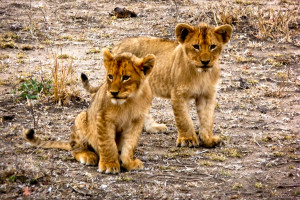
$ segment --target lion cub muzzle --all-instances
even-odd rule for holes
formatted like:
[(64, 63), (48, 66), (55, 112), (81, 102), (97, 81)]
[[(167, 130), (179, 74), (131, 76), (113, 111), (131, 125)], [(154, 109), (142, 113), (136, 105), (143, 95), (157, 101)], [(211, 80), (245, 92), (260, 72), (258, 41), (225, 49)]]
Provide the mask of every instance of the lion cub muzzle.
[(111, 100), (112, 103), (117, 105), (121, 105), (121, 104), (125, 103), (127, 98), (122, 98), (118, 97), (119, 91), (110, 91), (109, 93)]

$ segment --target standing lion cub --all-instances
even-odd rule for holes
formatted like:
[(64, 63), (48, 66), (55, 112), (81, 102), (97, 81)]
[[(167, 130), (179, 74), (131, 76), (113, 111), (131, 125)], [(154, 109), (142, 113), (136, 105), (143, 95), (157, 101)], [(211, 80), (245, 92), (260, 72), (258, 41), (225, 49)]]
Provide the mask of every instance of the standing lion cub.
[[(32, 145), (44, 148), (59, 148), (71, 151), (76, 160), (88, 165), (99, 165), (100, 172), (112, 173), (116, 173), (120, 171), (120, 165), (128, 170), (143, 168), (143, 163), (138, 159), (133, 157), (143, 127), (145, 115), (149, 112), (152, 99), (152, 95), (150, 87), (146, 78), (152, 70), (155, 59), (153, 55), (147, 55), (142, 58), (138, 58), (130, 53), (124, 53), (116, 55), (112, 55), (107, 48), (103, 53), (104, 65), (106, 69), (106, 81), (98, 88), (93, 91), (96, 93), (87, 111), (83, 111), (76, 117), (70, 138), (70, 142), (47, 141), (43, 141), (36, 137), (33, 129), (25, 130), (23, 135)], [(87, 77), (82, 73), (83, 84), (88, 83)]]
[[(189, 113), (189, 103), (190, 99), (195, 100), (197, 111), (201, 126), (200, 133), (200, 138), (204, 146), (208, 147), (212, 147), (218, 144), (221, 139), (217, 136), (213, 136), (212, 130), (213, 126), (216, 94), (216, 86), (220, 75), (219, 58), (225, 44), (230, 40), (232, 33), (232, 27), (229, 25), (214, 27), (202, 23), (197, 26), (191, 26), (187, 24), (177, 24), (175, 31), (177, 41), (173, 41), (157, 38), (145, 37), (131, 38), (125, 39), (116, 45), (113, 52), (117, 53), (124, 52), (130, 52), (138, 56), (144, 56), (148, 54), (154, 54), (156, 58), (155, 66), (149, 78), (149, 82), (154, 96), (170, 98), (171, 100), (178, 131), (177, 146), (187, 146), (191, 147), (199, 145), (198, 137), (195, 132), (193, 123)], [(151, 116), (147, 116), (145, 126), (147, 132), (156, 132), (167, 128), (163, 125), (159, 125), (152, 120)]]

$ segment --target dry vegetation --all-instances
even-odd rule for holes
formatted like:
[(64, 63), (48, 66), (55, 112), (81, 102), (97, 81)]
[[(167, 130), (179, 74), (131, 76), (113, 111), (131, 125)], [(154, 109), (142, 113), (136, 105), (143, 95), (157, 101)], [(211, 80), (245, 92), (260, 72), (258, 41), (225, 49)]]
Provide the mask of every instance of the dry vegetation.
[[(0, 5), (0, 118), (0, 137), (0, 199), (18, 199), (22, 198), (43, 199), (295, 199), (300, 198), (300, 137), (300, 94), (300, 35), (299, 31), (300, 19), (299, 2), (295, 0), (270, 0), (266, 1), (250, 0), (219, 1), (191, 0), (118, 0), (114, 1), (80, 0), (1, 0)], [(75, 161), (69, 152), (36, 148), (30, 147), (21, 136), (22, 128), (35, 127), (43, 139), (67, 140), (74, 118), (81, 110), (86, 109), (91, 97), (84, 92), (78, 78), (83, 71), (90, 77), (92, 84), (97, 85), (103, 78), (104, 72), (100, 50), (104, 47), (110, 48), (122, 38), (147, 35), (174, 39), (174, 27), (180, 22), (196, 24), (202, 21), (215, 25), (230, 23), (234, 29), (233, 38), (226, 48), (221, 59), (221, 74), (215, 118), (214, 132), (220, 135), (224, 141), (222, 145), (213, 149), (197, 148), (175, 148), (176, 129), (170, 101), (156, 98), (151, 111), (157, 120), (168, 125), (169, 131), (163, 134), (149, 134), (143, 133), (137, 149), (137, 155), (145, 164), (145, 170), (108, 175), (97, 172), (97, 167), (87, 167)], [(110, 15), (115, 7), (126, 8), (138, 14), (136, 18), (120, 18)], [(190, 112), (195, 123), (195, 129), (199, 127), (195, 109), (192, 102), (192, 108)]]

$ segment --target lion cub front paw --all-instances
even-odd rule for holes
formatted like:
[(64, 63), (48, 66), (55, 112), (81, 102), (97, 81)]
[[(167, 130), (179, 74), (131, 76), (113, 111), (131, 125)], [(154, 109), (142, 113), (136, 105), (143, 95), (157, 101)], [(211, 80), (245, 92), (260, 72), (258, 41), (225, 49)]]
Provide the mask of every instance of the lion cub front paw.
[(152, 123), (151, 125), (145, 127), (146, 132), (149, 133), (153, 133), (166, 132), (168, 129), (166, 125), (164, 124), (159, 124), (155, 122), (156, 123)]
[(143, 168), (143, 162), (140, 160), (136, 158), (137, 159), (130, 160), (129, 162), (125, 163), (122, 164), (122, 168), (123, 167), (127, 170), (138, 170)]
[(179, 147), (196, 147), (200, 144), (199, 143), (198, 139), (196, 135), (194, 135), (190, 137), (178, 137), (176, 142), (176, 146)]
[(99, 171), (102, 173), (110, 173), (115, 174), (120, 172), (120, 166), (119, 162), (114, 162), (108, 163), (100, 162), (99, 165)]

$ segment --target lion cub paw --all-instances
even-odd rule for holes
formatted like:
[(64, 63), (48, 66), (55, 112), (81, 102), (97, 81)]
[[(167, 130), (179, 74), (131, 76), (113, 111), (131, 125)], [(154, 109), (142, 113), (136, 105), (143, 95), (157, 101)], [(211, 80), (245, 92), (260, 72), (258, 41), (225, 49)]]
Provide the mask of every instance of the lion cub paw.
[(75, 154), (75, 156), (76, 160), (77, 160), (83, 164), (88, 165), (97, 165), (99, 161), (98, 155), (96, 153), (92, 152), (84, 151), (85, 152), (80, 152)]
[(108, 173), (115, 174), (120, 172), (120, 166), (119, 162), (115, 162), (109, 163), (100, 162), (99, 165), (99, 171), (102, 173)]
[(143, 162), (140, 160), (136, 158), (137, 159), (134, 159), (130, 161), (127, 163), (123, 163), (122, 166), (123, 167), (127, 170), (138, 170), (143, 168)]
[(216, 136), (208, 137), (204, 135), (201, 135), (200, 133), (201, 144), (202, 146), (210, 148), (214, 147), (220, 144), (221, 141), (219, 136)]
[(164, 124), (153, 123), (150, 125), (145, 127), (146, 132), (149, 133), (153, 133), (166, 132), (168, 129), (166, 125)]
[(196, 147), (200, 144), (199, 143), (198, 139), (196, 135), (191, 136), (193, 137), (178, 137), (176, 142), (176, 146), (179, 147)]

